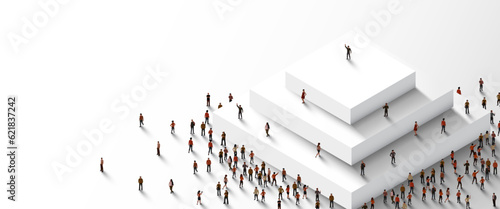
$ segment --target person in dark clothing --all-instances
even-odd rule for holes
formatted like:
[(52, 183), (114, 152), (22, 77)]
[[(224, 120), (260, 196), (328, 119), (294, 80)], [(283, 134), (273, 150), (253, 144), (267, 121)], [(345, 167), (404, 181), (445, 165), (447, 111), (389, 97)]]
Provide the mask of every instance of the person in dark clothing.
[(351, 58), (351, 54), (352, 50), (351, 49), (349, 45), (348, 47), (345, 43), (345, 47), (347, 51), (346, 58), (348, 60), (352, 59)]
[(388, 117), (388, 110), (389, 108), (388, 103), (384, 103), (386, 104), (382, 107), (384, 110), (384, 117)]

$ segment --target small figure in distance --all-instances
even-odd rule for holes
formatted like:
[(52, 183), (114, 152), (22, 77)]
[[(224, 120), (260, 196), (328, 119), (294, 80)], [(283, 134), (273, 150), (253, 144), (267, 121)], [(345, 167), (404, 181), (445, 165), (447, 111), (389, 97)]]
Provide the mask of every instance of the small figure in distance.
[(231, 101), (232, 103), (233, 97), (231, 93), (230, 92), (228, 98), (230, 103)]
[(419, 127), (418, 123), (416, 122), (418, 121), (415, 121), (414, 130), (414, 135), (417, 136), (417, 131)]
[(483, 88), (484, 82), (482, 79), (483, 78), (480, 78), (479, 83), (480, 86), (479, 91), (482, 92), (483, 92)]
[(219, 102), (218, 109), (219, 109), (223, 107), (224, 106), (220, 103)]
[(201, 201), (201, 195), (204, 193), (202, 191), (198, 190), (197, 195), (197, 205), (200, 204), (201, 205), (202, 204)]
[(467, 99), (464, 106), (465, 108), (465, 114), (469, 114), (469, 106), (470, 104), (468, 100)]
[(487, 109), (486, 106), (487, 101), (485, 97), (483, 97), (482, 103), (482, 107), (485, 109)]
[(271, 136), (269, 135), (269, 131), (270, 127), (268, 122), (267, 121), (265, 127), (266, 137), (267, 137)]
[(170, 179), (169, 184), (170, 193), (173, 193), (173, 189), (174, 183), (172, 179)]
[(160, 144), (158, 140), (157, 143), (157, 156), (160, 156)]
[(174, 134), (175, 132), (175, 124), (173, 119), (170, 125), (171, 129), (171, 134)]
[(305, 91), (305, 89), (303, 89), (301, 96), (302, 103), (305, 103), (305, 98), (307, 94)]
[(457, 94), (461, 95), (461, 90), (459, 86), (456, 92), (457, 92)]
[(320, 156), (321, 147), (319, 142), (317, 145), (317, 155), (316, 153), (315, 158), (319, 156)]
[(382, 107), (384, 110), (384, 117), (388, 117), (388, 110), (389, 108), (388, 103), (384, 103), (386, 104)]
[(141, 176), (140, 177), (138, 180), (139, 186), (139, 190), (143, 190), (143, 180)]
[(395, 160), (396, 153), (393, 149), (390, 154), (391, 160), (391, 164), (397, 163), (396, 162), (396, 158)]
[(350, 46), (349, 46), (345, 44), (345, 47), (347, 51), (346, 58), (348, 60), (352, 59), (351, 58), (351, 54), (352, 50), (351, 50)]
[(242, 119), (242, 117), (243, 109), (241, 105), (240, 104), (239, 106), (237, 102), (236, 105), (238, 109), (238, 119)]
[(441, 122), (441, 128), (442, 126), (441, 133), (442, 135), (443, 131), (445, 134), (446, 132), (445, 128), (446, 126), (445, 118), (443, 118)]
[(103, 172), (103, 166), (104, 162), (102, 156), (101, 158), (100, 167), (100, 171)]
[(362, 161), (360, 166), (361, 168), (361, 175), (364, 176), (365, 174), (364, 170), (366, 166), (364, 162), (365, 161)]
[(207, 101), (206, 106), (210, 106), (210, 95), (208, 92), (206, 98)]
[(143, 120), (144, 122), (144, 118), (141, 112), (140, 114), (139, 120), (140, 122), (140, 126), (141, 128), (143, 124), (144, 126)]

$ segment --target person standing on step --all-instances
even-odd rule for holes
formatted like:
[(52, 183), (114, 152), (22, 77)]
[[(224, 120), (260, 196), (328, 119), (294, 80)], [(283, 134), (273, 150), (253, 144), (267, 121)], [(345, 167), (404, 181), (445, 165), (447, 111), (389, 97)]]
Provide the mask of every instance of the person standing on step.
[(204, 115), (205, 119), (205, 124), (207, 124), (208, 126), (209, 122), (209, 118), (210, 116), (208, 111), (207, 109)]
[(198, 190), (197, 195), (197, 205), (200, 204), (201, 205), (202, 204), (201, 201), (201, 195), (204, 193), (202, 191)]
[(487, 102), (487, 101), (485, 97), (483, 97), (483, 99), (481, 103), (483, 108), (486, 109), (488, 108), (486, 106)]
[(361, 174), (360, 175), (364, 176), (365, 174), (364, 170), (366, 166), (364, 162), (362, 161), (360, 165), (361, 170)]
[(233, 97), (231, 93), (230, 92), (228, 98), (230, 103), (231, 101), (232, 103)]
[(199, 171), (197, 169), (198, 165), (197, 162), (195, 161), (197, 160), (194, 160), (193, 167), (193, 174), (197, 174), (195, 173)]
[(143, 120), (144, 122), (144, 118), (141, 112), (140, 114), (139, 120), (140, 122), (140, 126), (141, 128), (143, 124), (144, 126)]
[(320, 156), (321, 147), (319, 142), (317, 145), (317, 155), (316, 153), (315, 158), (319, 156)]
[(157, 156), (160, 156), (160, 144), (158, 140), (157, 145)]
[(467, 195), (465, 199), (466, 205), (466, 209), (470, 209), (470, 202), (471, 196), (469, 195)]
[(192, 120), (191, 119), (190, 126), (191, 130), (190, 134), (196, 134), (194, 132), (195, 122)]
[(210, 95), (211, 94), (207, 93), (206, 100), (206, 106), (210, 106)]
[(334, 208), (334, 197), (332, 193), (331, 193), (329, 197), (330, 206), (329, 204), (330, 208)]
[(464, 107), (465, 105), (465, 114), (469, 114), (469, 106), (470, 104), (468, 100), (466, 100)]
[(261, 202), (265, 202), (265, 197), (266, 193), (264, 189), (262, 189), (261, 196)]
[(284, 167), (282, 170), (282, 182), (284, 182), (284, 180), (288, 179), (286, 177), (286, 174), (287, 176), (286, 171)]
[(458, 185), (457, 183), (457, 190), (460, 186), (460, 189), (462, 189), (462, 182), (463, 176), (459, 175), (458, 179), (457, 177), (457, 181)]
[(171, 134), (174, 134), (175, 132), (175, 124), (173, 119), (170, 125), (171, 129)]
[(391, 164), (395, 164), (396, 162), (396, 158), (395, 160), (396, 154), (396, 153), (393, 149), (390, 154), (391, 160)]
[(388, 117), (388, 110), (389, 108), (388, 103), (384, 103), (386, 104), (381, 108), (384, 109), (384, 117)]
[(267, 121), (265, 127), (266, 137), (269, 137), (269, 131), (270, 127), (268, 122)]
[(208, 155), (212, 154), (213, 144), (211, 140), (210, 140), (208, 144)]
[(498, 164), (496, 160), (494, 160), (493, 165), (493, 174), (496, 175), (497, 175), (497, 170)]
[(280, 198), (278, 198), (277, 205), (278, 205), (278, 209), (281, 209), (281, 204), (282, 202)]
[(447, 188), (446, 193), (447, 198), (446, 198), (444, 202), (445, 204), (448, 200), (449, 202), (450, 190), (451, 189)]
[(479, 83), (480, 87), (479, 85), (479, 91), (482, 92), (483, 92), (483, 88), (484, 82), (482, 79), (483, 78), (480, 78)]
[(441, 172), (440, 175), (440, 184), (444, 183), (445, 181), (444, 180), (444, 176), (445, 178), (444, 172)]
[(443, 199), (443, 193), (442, 189), (439, 189), (438, 195), (439, 194), (438, 202), (441, 203), (442, 203)]
[(348, 47), (345, 43), (345, 47), (347, 51), (346, 58), (348, 60), (352, 59), (351, 58), (351, 54), (352, 50), (351, 49), (349, 45)]
[(446, 124), (445, 119), (444, 117), (441, 122), (441, 128), (442, 126), (441, 131), (441, 135), (444, 131), (446, 134), (445, 126), (446, 128)]
[(254, 193), (254, 200), (259, 201), (258, 197), (259, 193), (259, 191), (257, 187), (255, 187), (254, 191), (253, 195)]
[(221, 196), (221, 185), (219, 181), (216, 186), (217, 196)]
[(374, 209), (375, 201), (373, 197), (372, 196), (370, 201), (371, 205), (370, 209)]
[(395, 208), (399, 209), (399, 205), (400, 201), (399, 195), (396, 195), (395, 200)]
[(430, 181), (433, 183), (435, 183), (435, 174), (436, 172), (434, 168), (431, 169), (431, 174)]
[(307, 94), (305, 91), (305, 89), (303, 89), (301, 96), (302, 103), (304, 104), (305, 102), (305, 98)]
[(466, 162), (464, 164), (465, 170), (464, 174), (469, 174), (469, 168), (470, 164), (467, 159)]
[(243, 109), (241, 105), (240, 104), (239, 106), (237, 102), (236, 105), (238, 109), (238, 119), (242, 119), (242, 117)]
[(495, 193), (493, 193), (492, 197), (493, 207), (496, 207), (496, 203), (497, 197)]
[(414, 126), (414, 127), (413, 131), (414, 129), (414, 135), (417, 136), (417, 131), (419, 127), (418, 123), (417, 122), (416, 120)]
[(443, 158), (440, 162), (441, 173), (442, 171), (444, 174), (444, 167), (445, 163)]
[(254, 162), (254, 157), (255, 153), (254, 155), (253, 150), (251, 150), (249, 155), (250, 159), (250, 164), (253, 164)]
[(459, 86), (456, 92), (457, 92), (457, 94), (461, 95), (462, 91), (461, 93), (461, 90)]
[(212, 128), (210, 128), (208, 132), (209, 136), (209, 140), (213, 140), (212, 136), (213, 132)]
[(207, 172), (210, 173), (211, 171), (211, 163), (212, 163), (209, 157), (206, 162), (207, 168)]
[(100, 171), (103, 172), (103, 167), (104, 161), (102, 157), (101, 156), (100, 167)]
[(172, 179), (170, 179), (169, 184), (170, 193), (173, 193), (173, 189), (174, 183)]
[(316, 188), (315, 193), (315, 200), (318, 201), (319, 201), (319, 199), (321, 192), (318, 188)]
[(245, 155), (246, 149), (244, 145), (242, 145), (242, 147), (240, 149), (241, 159), (246, 159)]
[(492, 109), (490, 112), (490, 124), (494, 124), (494, 118), (495, 114)]
[(483, 176), (482, 176), (480, 180), (480, 189), (483, 190), (484, 188), (484, 184), (485, 180)]

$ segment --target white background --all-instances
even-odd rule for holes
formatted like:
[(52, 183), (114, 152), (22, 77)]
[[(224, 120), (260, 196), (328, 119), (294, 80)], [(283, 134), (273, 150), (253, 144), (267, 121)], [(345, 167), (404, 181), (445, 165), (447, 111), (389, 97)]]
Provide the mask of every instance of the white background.
[[(230, 6), (226, 0), (122, 1), (70, 1), (60, 5), (59, 9), (38, 32), (16, 51), (8, 37), (12, 33), (21, 35), (24, 17), (32, 21), (33, 16), (42, 10), (38, 3), (46, 0), (32, 1), (0, 1), (0, 95), (18, 94), (19, 98), (19, 141), (20, 147), (18, 201), (8, 208), (31, 208), (35, 207), (74, 208), (146, 207), (151, 208), (195, 208), (195, 190), (205, 190), (204, 208), (220, 208), (222, 200), (213, 197), (216, 180), (220, 181), (225, 170), (214, 161), (213, 173), (209, 176), (204, 170), (206, 143), (200, 137), (194, 141), (198, 156), (187, 154), (188, 124), (191, 118), (196, 119), (197, 136), (205, 108), (205, 94), (211, 92), (213, 106), (220, 101), (226, 106), (229, 91), (237, 98), (255, 84), (323, 45), (358, 27), (362, 30), (375, 19), (370, 13), (387, 9), (388, 0), (329, 1), (325, 0), (298, 1), (294, 0), (232, 0), (231, 10), (224, 13), (222, 19), (212, 4), (218, 1)], [(454, 89), (459, 85), (474, 106), (479, 103), (481, 95), (477, 93), (477, 82), (480, 76), (484, 78), (488, 98), (492, 106), (496, 93), (500, 88), (499, 78), (500, 26), (500, 1), (420, 1), (400, 0), (402, 11), (393, 15), (388, 25), (381, 28), (379, 34), (371, 36), (371, 40), (417, 71), (417, 86), (426, 89)], [(107, 118), (113, 121), (116, 130), (104, 135), (104, 142), (97, 147), (59, 181), (52, 168), (54, 162), (64, 163), (67, 154), (66, 147), (74, 147), (85, 138), (82, 131), (98, 128), (101, 120)], [(149, 66), (157, 66), (170, 74), (157, 88), (146, 92), (147, 96), (123, 119), (110, 108), (113, 103), (142, 83)], [(252, 202), (251, 188), (248, 184), (241, 192), (231, 180), (230, 207), (275, 207), (275, 191), (269, 192), (268, 203), (263, 205)], [(177, 138), (170, 136), (168, 124), (173, 119), (178, 123)], [(138, 128), (137, 116), (141, 112), (145, 115), (146, 132)], [(193, 177), (190, 170), (194, 158), (200, 163), (200, 173)], [(144, 179), (144, 191), (141, 195), (137, 190), (137, 179), (141, 174)], [(163, 159), (155, 156), (155, 147), (158, 140), (162, 143)], [(175, 182), (176, 195), (169, 195), (167, 183), (172, 178)], [(100, 174), (98, 166), (101, 155), (105, 160), (106, 175)], [(0, 179), (6, 179), (6, 157), (2, 157), (2, 170)], [(489, 207), (489, 193), (475, 195), (483, 197)], [(2, 207), (7, 204), (4, 192), (0, 202)], [(285, 201), (287, 209), (295, 207), (293, 203)], [(311, 199), (306, 207), (313, 208)]]

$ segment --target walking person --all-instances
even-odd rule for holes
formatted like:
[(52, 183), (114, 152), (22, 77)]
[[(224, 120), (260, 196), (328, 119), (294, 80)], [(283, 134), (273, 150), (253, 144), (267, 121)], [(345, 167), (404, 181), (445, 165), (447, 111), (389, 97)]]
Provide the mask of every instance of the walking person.
[(286, 174), (287, 176), (285, 168), (283, 168), (281, 174), (282, 172), (282, 182), (284, 182), (284, 180), (288, 179), (286, 177)]
[(195, 173), (199, 171), (197, 169), (198, 167), (196, 160), (194, 160), (193, 167), (193, 174), (197, 174)]
[(419, 127), (418, 123), (417, 122), (416, 120), (414, 126), (413, 132), (414, 130), (414, 135), (417, 136), (417, 131)]
[(386, 104), (381, 108), (384, 109), (384, 117), (388, 117), (388, 110), (389, 108), (388, 103), (384, 103)]
[(144, 122), (144, 118), (141, 112), (139, 118), (140, 123), (140, 127), (142, 127), (143, 124), (144, 126), (143, 120)]
[(268, 122), (267, 121), (265, 127), (266, 137), (269, 137), (269, 131), (270, 127)]
[(447, 188), (446, 193), (447, 198), (446, 198), (444, 202), (445, 204), (448, 200), (449, 202), (450, 190), (451, 189)]
[(317, 155), (316, 153), (315, 158), (319, 156), (320, 156), (321, 147), (319, 142), (317, 145)]
[(170, 179), (169, 184), (170, 193), (173, 193), (173, 189), (174, 183), (172, 179)]
[(223, 179), (224, 185), (222, 188), (222, 189), (227, 188), (229, 187), (227, 187), (228, 179), (226, 174)]
[(190, 126), (191, 130), (190, 134), (194, 134), (194, 131), (195, 123), (191, 118), (191, 121)]
[(171, 129), (171, 134), (174, 134), (175, 132), (175, 123), (173, 119), (170, 125)]
[(352, 50), (351, 49), (349, 45), (348, 47), (345, 43), (345, 47), (347, 51), (346, 54), (347, 52), (346, 57), (346, 59), (349, 60), (351, 59), (351, 54)]
[(305, 98), (307, 94), (306, 93), (304, 88), (301, 95), (302, 104), (303, 103), (304, 105), (305, 101)]
[(103, 172), (104, 172), (103, 167), (104, 162), (102, 157), (101, 156), (100, 167), (100, 171)]
[(445, 119), (444, 117), (441, 122), (441, 128), (442, 126), (441, 131), (441, 135), (444, 131), (446, 134), (445, 126), (446, 128), (446, 124)]
[(239, 106), (237, 102), (236, 105), (238, 109), (238, 119), (242, 119), (242, 117), (243, 109), (241, 105), (240, 104)]
[(143, 190), (143, 180), (141, 175), (140, 178), (138, 180), (139, 185), (139, 189), (140, 191)]

